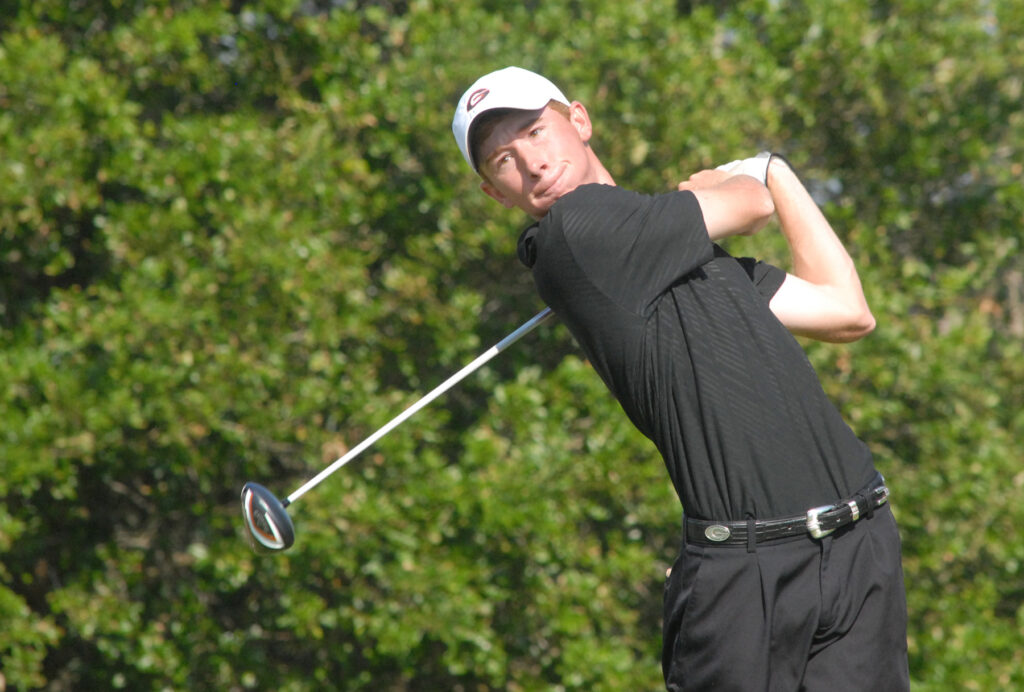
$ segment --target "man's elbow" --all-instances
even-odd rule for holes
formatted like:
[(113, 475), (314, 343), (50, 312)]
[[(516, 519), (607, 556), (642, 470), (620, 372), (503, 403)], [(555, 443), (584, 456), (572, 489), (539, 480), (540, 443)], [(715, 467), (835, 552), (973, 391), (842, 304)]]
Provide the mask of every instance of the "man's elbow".
[(851, 315), (842, 329), (838, 330), (835, 335), (834, 341), (841, 343), (850, 343), (858, 340), (873, 332), (877, 324), (875, 319), (869, 308), (865, 305), (862, 309)]

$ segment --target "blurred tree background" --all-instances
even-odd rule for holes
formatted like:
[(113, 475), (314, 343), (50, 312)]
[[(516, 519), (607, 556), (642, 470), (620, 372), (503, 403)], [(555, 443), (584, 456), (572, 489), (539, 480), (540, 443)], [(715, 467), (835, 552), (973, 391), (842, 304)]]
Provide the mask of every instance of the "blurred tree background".
[[(513, 63), (543, 72), (588, 107), (597, 125), (596, 148), (620, 184), (650, 192), (670, 189), (692, 171), (768, 148), (789, 153), (857, 260), (879, 327), (869, 338), (849, 346), (807, 345), (823, 381), (890, 481), (904, 542), (912, 674), (916, 691), (1024, 689), (1024, 357), (1024, 185), (1024, 4), (1013, 0), (692, 1), (294, 0), (0, 0), (0, 686), (12, 690), (659, 690), (660, 605), (664, 571), (676, 553), (680, 510), (653, 447), (632, 429), (557, 321), (535, 332), (293, 506), (298, 544), (284, 555), (256, 556), (242, 540), (237, 494), (246, 479), (262, 482), (283, 496), (541, 308), (513, 247), (524, 219), (482, 196), (452, 141), (449, 122), (456, 98), (481, 73)], [(771, 228), (730, 248), (786, 264), (785, 246)]]

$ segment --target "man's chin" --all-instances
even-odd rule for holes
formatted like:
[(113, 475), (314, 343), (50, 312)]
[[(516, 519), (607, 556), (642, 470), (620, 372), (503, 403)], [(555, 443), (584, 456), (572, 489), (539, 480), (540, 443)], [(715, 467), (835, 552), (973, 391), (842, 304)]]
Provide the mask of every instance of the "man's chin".
[(538, 220), (546, 215), (557, 200), (556, 198), (542, 202), (538, 202), (533, 204), (530, 209), (525, 210), (529, 215)]
[(541, 196), (534, 199), (532, 203), (534, 211), (530, 212), (535, 218), (539, 218), (547, 214), (551, 207), (561, 198), (575, 189), (575, 186), (564, 189), (560, 188), (556, 185), (549, 189)]

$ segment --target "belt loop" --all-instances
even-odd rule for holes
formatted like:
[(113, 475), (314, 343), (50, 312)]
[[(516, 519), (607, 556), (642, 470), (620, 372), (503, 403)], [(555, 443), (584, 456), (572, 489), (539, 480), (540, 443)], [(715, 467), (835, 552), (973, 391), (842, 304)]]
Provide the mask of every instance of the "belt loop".
[(865, 490), (862, 496), (866, 504), (866, 510), (864, 513), (864, 518), (871, 519), (876, 508), (876, 504), (877, 488), (884, 487), (884, 478), (880, 472), (876, 472), (875, 480), (871, 485), (870, 489)]
[(756, 520), (752, 515), (748, 515), (747, 520), (747, 552), (752, 553), (756, 552)]

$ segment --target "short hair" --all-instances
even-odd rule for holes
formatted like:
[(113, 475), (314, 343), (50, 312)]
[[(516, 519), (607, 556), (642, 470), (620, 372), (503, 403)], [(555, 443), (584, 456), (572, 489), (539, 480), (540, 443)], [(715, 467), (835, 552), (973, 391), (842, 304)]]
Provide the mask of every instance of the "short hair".
[[(474, 168), (479, 172), (481, 168), (478, 156), (478, 149), (493, 133), (500, 120), (511, 113), (517, 112), (518, 109), (506, 108), (499, 108), (488, 111), (480, 116), (473, 122), (469, 134), (469, 149)], [(546, 105), (559, 113), (568, 119), (570, 115), (570, 108), (565, 104), (555, 100), (551, 100)]]

